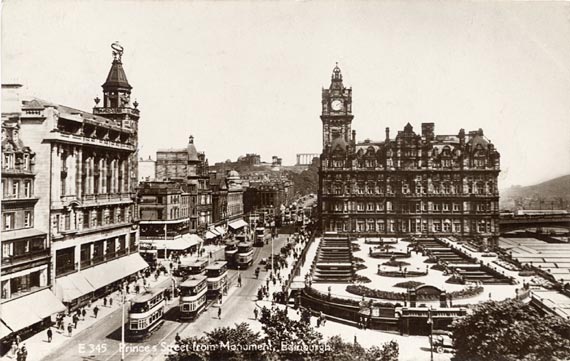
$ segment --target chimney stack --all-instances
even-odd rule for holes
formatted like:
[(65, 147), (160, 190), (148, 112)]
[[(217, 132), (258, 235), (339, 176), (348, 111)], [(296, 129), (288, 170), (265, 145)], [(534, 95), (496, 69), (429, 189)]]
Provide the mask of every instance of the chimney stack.
[(387, 143), (390, 139), (390, 128), (388, 127), (385, 128), (386, 136), (386, 141)]

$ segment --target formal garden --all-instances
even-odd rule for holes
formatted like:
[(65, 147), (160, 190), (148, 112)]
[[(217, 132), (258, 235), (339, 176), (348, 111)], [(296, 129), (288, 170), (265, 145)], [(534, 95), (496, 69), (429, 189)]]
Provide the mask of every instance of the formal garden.
[[(363, 298), (377, 302), (408, 304), (410, 291), (418, 290), (415, 298), (419, 303), (427, 305), (438, 305), (441, 301), (440, 295), (442, 291), (451, 302), (457, 301), (461, 304), (474, 304), (488, 300), (503, 300), (514, 296), (523, 285), (517, 284), (516, 277), (521, 270), (505, 268), (497, 256), (479, 259), (442, 240), (430, 239), (421, 240), (390, 238), (359, 238), (350, 240), (350, 246), (353, 275), (343, 280), (336, 279), (329, 282), (324, 278), (310, 284), (313, 289), (325, 295), (339, 299), (351, 300), (355, 303), (361, 302)], [(327, 272), (335, 272), (333, 267)], [(327, 251), (334, 255), (334, 251)]]

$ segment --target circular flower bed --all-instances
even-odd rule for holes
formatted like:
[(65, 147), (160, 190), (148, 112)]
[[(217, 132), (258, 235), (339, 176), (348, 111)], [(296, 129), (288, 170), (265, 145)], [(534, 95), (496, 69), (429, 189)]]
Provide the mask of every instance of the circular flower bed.
[[(373, 289), (360, 285), (349, 285), (345, 288), (347, 292), (361, 296), (373, 298), (384, 299), (394, 301), (404, 301), (407, 297), (407, 293), (403, 292), (392, 292)], [(454, 300), (468, 298), (481, 294), (484, 290), (482, 286), (468, 286), (467, 288), (449, 293), (453, 298)], [(417, 301), (435, 301), (439, 300), (439, 295), (429, 294), (417, 294)]]
[(410, 263), (403, 261), (389, 261), (382, 263), (383, 266), (387, 266), (400, 267), (409, 266), (410, 264)]
[(415, 288), (424, 284), (423, 282), (413, 281), (405, 281), (407, 282), (402, 282), (394, 284), (393, 287), (404, 288)]

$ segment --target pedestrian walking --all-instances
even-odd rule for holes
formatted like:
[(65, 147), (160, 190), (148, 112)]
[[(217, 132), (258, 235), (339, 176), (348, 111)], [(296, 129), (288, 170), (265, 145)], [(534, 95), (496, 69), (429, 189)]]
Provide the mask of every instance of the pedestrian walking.
[(48, 343), (51, 343), (53, 335), (53, 333), (50, 326), (49, 328), (48, 326), (47, 335)]
[(254, 308), (254, 317), (256, 321), (258, 316), (258, 312), (257, 308)]
[(77, 329), (77, 326), (79, 319), (77, 316), (78, 315), (74, 315), (72, 319), (74, 324), (74, 328)]
[(72, 335), (73, 327), (71, 323), (69, 323), (67, 327), (68, 335), (70, 338)]
[(238, 275), (238, 287), (241, 287), (242, 286), (242, 282), (241, 275), (242, 274)]
[(25, 346), (26, 345), (22, 345), (22, 346), (17, 352), (17, 360), (20, 361), (25, 361), (27, 358), (27, 350)]
[(177, 332), (175, 337), (175, 341), (176, 343), (180, 343), (181, 337), (180, 337), (178, 332)]
[(81, 311), (82, 319), (85, 320), (86, 315), (86, 311), (84, 307)]
[(220, 319), (221, 321), (221, 316), (222, 310), (220, 306), (218, 309), (218, 319)]
[(96, 305), (93, 310), (94, 316), (96, 319), (99, 311), (99, 309)]
[(16, 355), (19, 349), (18, 348), (18, 347), (15, 340), (14, 342), (13, 340), (10, 351), (12, 355), (12, 359)]
[(21, 342), (21, 338), (19, 334), (17, 334), (16, 337), (16, 344), (19, 348)]
[(107, 305), (107, 299), (105, 296), (103, 299), (103, 306), (106, 307)]
[(112, 307), (113, 302), (113, 298), (111, 297), (109, 297), (109, 307)]

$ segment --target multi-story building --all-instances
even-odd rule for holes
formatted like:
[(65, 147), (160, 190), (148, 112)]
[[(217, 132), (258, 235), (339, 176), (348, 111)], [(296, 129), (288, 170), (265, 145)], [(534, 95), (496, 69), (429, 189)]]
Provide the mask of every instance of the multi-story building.
[(140, 231), (141, 248), (148, 250), (157, 250), (158, 258), (164, 258), (174, 251), (180, 252), (195, 249), (201, 241), (199, 237), (189, 234), (190, 210), (190, 193), (186, 191), (187, 185), (183, 183), (174, 181), (141, 182), (139, 193)]
[(322, 90), (322, 99), (323, 149), (319, 174), (319, 206), (322, 230), (361, 235), (454, 235), (473, 238), (478, 237), (495, 239), (499, 233), (498, 217), (499, 213), (497, 177), (500, 171), (500, 155), (481, 129), (466, 133), (462, 128), (456, 135), (435, 135), (434, 123), (423, 123), (421, 133), (417, 135), (409, 123), (392, 139), (387, 128), (384, 141), (356, 141), (355, 131), (351, 129), (353, 117), (352, 110), (352, 89), (344, 86), (341, 71), (338, 66), (333, 69), (330, 87)]
[[(0, 279), (1, 285), (1, 309), (0, 336), (3, 344), (9, 344), (17, 334), (24, 336), (48, 324), (52, 314), (65, 310), (65, 306), (59, 301), (51, 291), (50, 250), (49, 241), (47, 236), (49, 220), (49, 210), (45, 201), (45, 196), (36, 189), (36, 169), (37, 165), (36, 154), (22, 139), (20, 123), (21, 105), (16, 101), (11, 104), (3, 101), (2, 126), (2, 225), (1, 233), (2, 263)], [(3, 97), (10, 92), (17, 92), (20, 85), (3, 85)], [(44, 202), (38, 205), (40, 197)], [(41, 205), (47, 206), (41, 209)]]
[(212, 201), (211, 191), (209, 185), (208, 162), (203, 152), (197, 152), (194, 142), (194, 137), (190, 135), (188, 147), (179, 149), (166, 149), (157, 151), (156, 172), (156, 180), (173, 180), (182, 182), (188, 186), (188, 190), (191, 195), (190, 200), (190, 232), (201, 234), (205, 232), (208, 227), (212, 222)]
[(156, 163), (149, 155), (148, 159), (140, 158), (138, 162), (138, 172), (139, 182), (147, 181), (154, 181), (155, 177), (156, 170)]
[(286, 179), (261, 182), (250, 181), (248, 186), (243, 193), (244, 213), (248, 214), (249, 224), (252, 226), (260, 221), (264, 224), (268, 219), (271, 221), (281, 219), (280, 214), (281, 210), (288, 206), (292, 198), (290, 182)]
[(217, 235), (223, 236), (228, 230), (237, 231), (248, 225), (243, 219), (243, 193), (242, 182), (239, 174), (236, 170), (232, 170), (220, 175), (215, 171), (210, 173), (210, 186), (212, 190), (213, 216), (213, 221), (216, 227), (206, 234), (208, 238), (213, 238)]
[(137, 134), (139, 115), (138, 104), (130, 102), (131, 87), (127, 80), (122, 63), (122, 48), (117, 44), (113, 44), (113, 62), (103, 87), (103, 101), (96, 97), (92, 113), (34, 98), (23, 100), (21, 120), (22, 138), (36, 153), (36, 194), (47, 195), (38, 201), (38, 205), (46, 203), (46, 209), (49, 213), (49, 235), (52, 259), (51, 279), (57, 297), (72, 309), (119, 286), (122, 281), (148, 266), (138, 253), (138, 217), (135, 209), (137, 177), (137, 162), (136, 153), (138, 138)]

